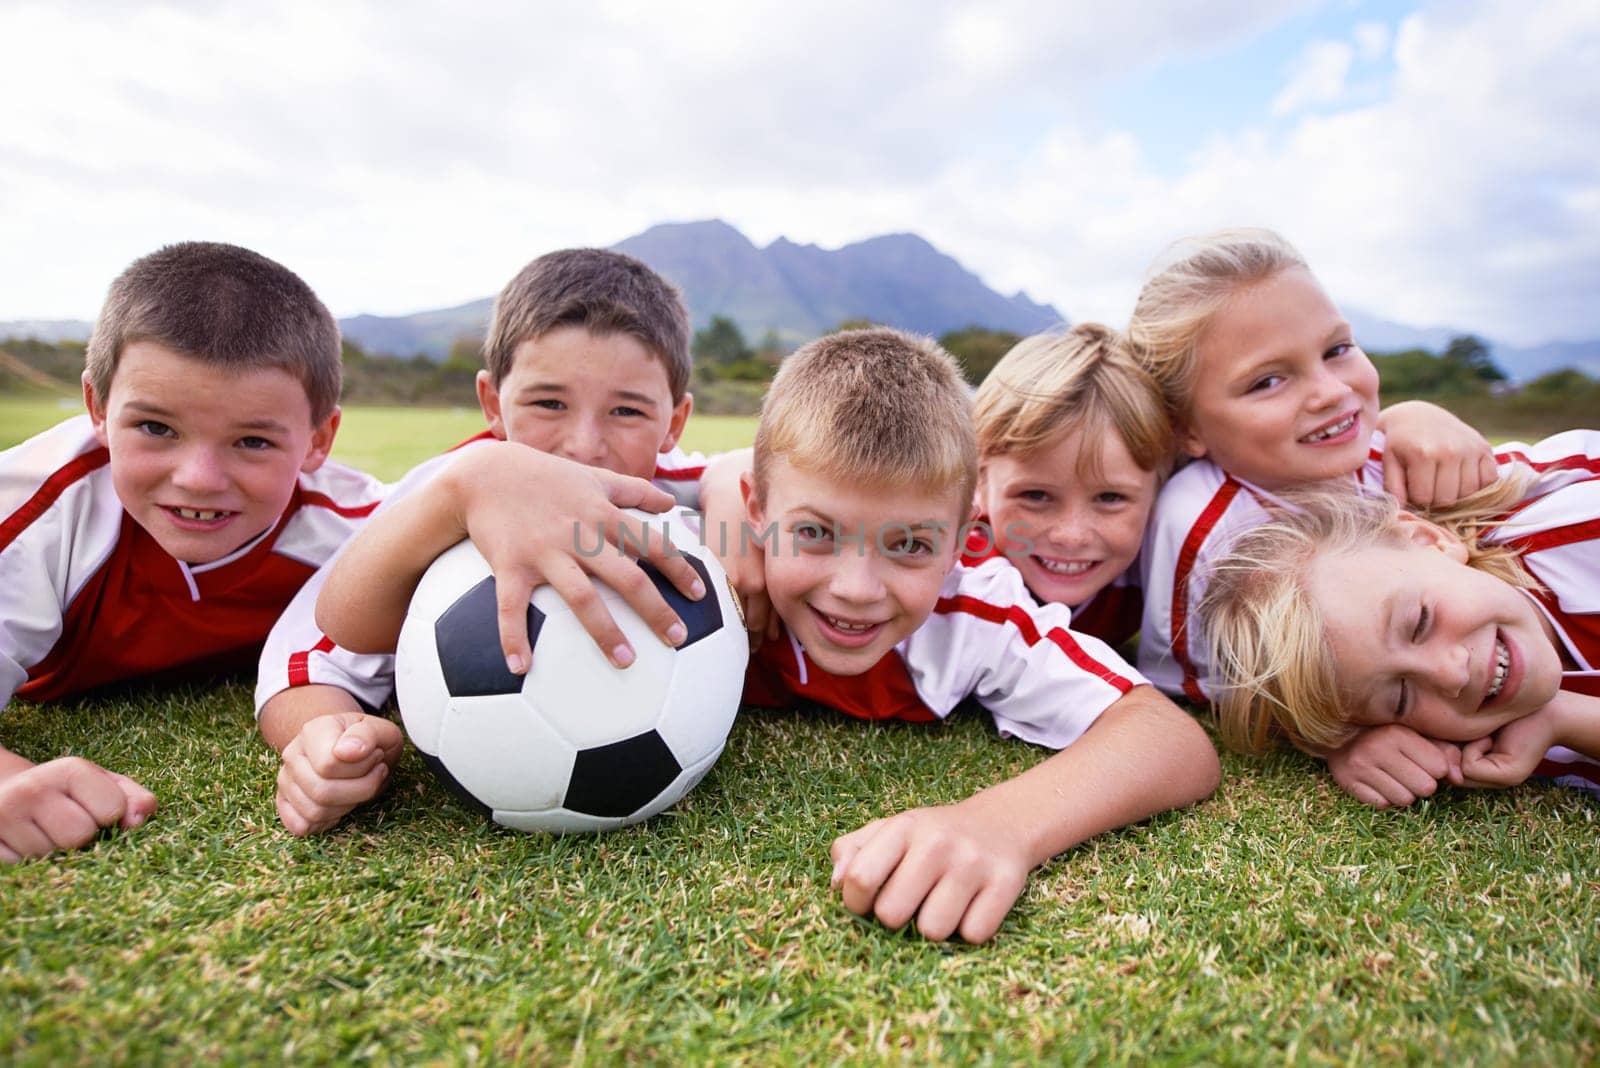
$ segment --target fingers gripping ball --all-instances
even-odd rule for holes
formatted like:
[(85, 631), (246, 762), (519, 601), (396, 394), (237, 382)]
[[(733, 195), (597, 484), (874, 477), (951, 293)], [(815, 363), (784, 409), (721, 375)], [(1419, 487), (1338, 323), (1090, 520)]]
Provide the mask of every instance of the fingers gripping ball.
[(438, 777), (498, 824), (520, 830), (566, 832), (609, 830), (646, 819), (675, 803), (705, 775), (721, 752), (740, 702), (748, 650), (747, 639), (722, 568), (680, 512), (635, 516), (647, 522), (649, 539), (668, 538), (699, 573), (708, 593), (699, 603), (686, 599), (647, 564), (642, 564), (689, 631), (677, 649), (663, 644), (615, 591), (601, 585), (601, 596), (638, 655), (625, 671), (612, 666), (551, 586), (536, 589), (527, 613), (533, 663), (526, 677), (508, 672), (498, 639), (494, 578), (471, 542), (462, 542), (436, 559), (417, 588), (399, 638), (396, 665), (397, 699), (407, 733)]

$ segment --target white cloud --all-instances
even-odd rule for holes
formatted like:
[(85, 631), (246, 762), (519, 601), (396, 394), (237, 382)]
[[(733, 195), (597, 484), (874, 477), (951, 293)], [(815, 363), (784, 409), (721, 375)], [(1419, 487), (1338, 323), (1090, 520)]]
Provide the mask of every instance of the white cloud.
[(1355, 26), (1353, 35), (1358, 53), (1361, 59), (1368, 62), (1378, 60), (1386, 55), (1392, 42), (1392, 32), (1387, 24), (1379, 22), (1364, 22)]
[[(1036, 152), (998, 196), (987, 227), (969, 219), (964, 254), (983, 274), (1009, 286), (1042, 276), (1050, 281), (1046, 295), (1076, 317), (1126, 321), (1145, 265), (1172, 238), (1226, 225), (1272, 225), (1297, 243), (1337, 299), (1397, 321), (1471, 329), (1517, 343), (1600, 336), (1600, 211), (1600, 99), (1591, 59), (1600, 49), (1600, 12), (1581, 0), (1541, 5), (1537, 14), (1508, 1), (1429, 8), (1404, 22), (1396, 38), (1394, 88), (1384, 101), (1300, 116), (1286, 130), (1248, 129), (1211, 141), (1175, 178), (1156, 178), (1127, 139), (1085, 137), (1066, 126)], [(966, 191), (953, 180), (931, 218), (955, 212)], [(1086, 187), (1085, 173), (1104, 180)]]
[[(806, 5), (725, 1), (683, 10), (615, 1), (584, 6), (277, 5), (198, 9), (101, 5), (92, 19), (45, 4), (0, 7), (0, 38), (19, 43), (0, 73), (0, 319), (89, 315), (120, 266), (163, 242), (201, 236), (250, 244), (298, 269), (339, 314), (437, 307), (491, 294), (529, 257), (564, 244), (609, 244), (656, 222), (722, 216), (760, 242), (780, 235), (828, 246), (892, 230), (916, 230), (1006, 291), (1022, 288), (1078, 318), (1125, 319), (1146, 263), (1175, 236), (1247, 221), (1277, 226), (1297, 242), (1339, 298), (1402, 321), (1456, 325), (1517, 340), (1600, 335), (1600, 111), (1591, 59), (1600, 48), (1600, 17), (1589, 0), (1556, 0), (1532, 9), (1504, 0), (1430, 6), (1389, 33), (1376, 23), (1353, 28), (1344, 65), (1310, 56), (1278, 96), (1302, 100), (1274, 122), (1213, 137), (1175, 177), (1151, 167), (1135, 132), (1108, 130), (1095, 116), (1095, 97), (1127, 72), (1237, 47), (1304, 5), (1297, 0), (1149, 7), (952, 0), (887, 7), (832, 0)], [(1395, 68), (1382, 97), (1338, 96), (1357, 52), (1367, 61), (1383, 35)]]
[(89, 315), (117, 267), (164, 241), (203, 236), (260, 246), (306, 274), (336, 311), (407, 311), (487, 294), (529, 256), (568, 243), (610, 243), (657, 221), (722, 215), (754, 234), (834, 243), (925, 222), (916, 212), (939, 177), (981, 160), (997, 178), (1016, 162), (1048, 117), (1080, 117), (1090, 89), (1125, 70), (1242, 41), (1307, 0), (1230, 0), (1198, 14), (1177, 3), (1165, 15), (1108, 10), (1090, 0), (1050, 5), (1008, 0), (977, 6), (963, 0), (873, 5), (827, 0), (805, 5), (725, 0), (682, 8), (611, 0), (583, 6), (278, 3), (221, 8), (97, 5), (92, 16), (43, 2), (0, 7), (0, 37), (14, 44), (0, 70), (0, 245), (11, 254), (0, 280), (0, 318)]
[(1294, 62), (1290, 79), (1271, 103), (1271, 114), (1281, 117), (1314, 105), (1338, 103), (1346, 94), (1346, 81), (1355, 53), (1350, 45), (1341, 41), (1321, 41), (1309, 45)]

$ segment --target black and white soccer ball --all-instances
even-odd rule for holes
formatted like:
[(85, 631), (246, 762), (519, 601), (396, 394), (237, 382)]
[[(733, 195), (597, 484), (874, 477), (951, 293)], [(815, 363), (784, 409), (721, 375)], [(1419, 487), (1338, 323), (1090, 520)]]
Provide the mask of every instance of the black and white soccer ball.
[(551, 586), (535, 589), (527, 615), (533, 650), (531, 670), (520, 678), (507, 670), (498, 637), (494, 577), (471, 541), (459, 543), (432, 563), (414, 594), (397, 644), (396, 695), (407, 734), (438, 777), (495, 822), (517, 830), (563, 832), (610, 830), (663, 812), (699, 782), (720, 755), (739, 707), (749, 649), (746, 634), (725, 573), (679, 510), (661, 515), (631, 513), (646, 522), (650, 539), (668, 537), (699, 573), (708, 593), (698, 602), (687, 600), (649, 565), (642, 565), (685, 624), (689, 636), (677, 649), (663, 644), (613, 589), (600, 585), (601, 595), (638, 656), (625, 671), (612, 666)]

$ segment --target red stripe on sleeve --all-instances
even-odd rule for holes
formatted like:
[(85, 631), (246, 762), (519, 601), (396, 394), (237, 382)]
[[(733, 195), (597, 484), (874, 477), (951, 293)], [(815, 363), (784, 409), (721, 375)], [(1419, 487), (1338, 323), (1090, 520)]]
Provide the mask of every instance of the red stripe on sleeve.
[(335, 643), (327, 636), (323, 636), (311, 649), (292, 653), (288, 662), (288, 680), (290, 688), (310, 685), (309, 670), (309, 658), (312, 653), (330, 653), (335, 647)]
[(342, 506), (325, 494), (314, 491), (302, 491), (301, 498), (302, 504), (328, 509), (345, 518), (361, 518), (369, 515), (381, 502), (376, 500), (360, 506)]
[(1534, 533), (1518, 538), (1508, 540), (1504, 544), (1530, 554), (1579, 542), (1600, 539), (1600, 518), (1585, 521)]
[(34, 494), (0, 524), (0, 550), (5, 549), (29, 526), (44, 514), (69, 487), (109, 461), (109, 452), (104, 446), (100, 446), (73, 459), (51, 474)]
[(703, 465), (676, 469), (656, 466), (653, 478), (671, 481), (698, 481), (703, 475), (706, 468)]
[(1187, 584), (1200, 550), (1241, 488), (1241, 484), (1228, 476), (1191, 528), (1181, 548), (1175, 568), (1171, 608), (1172, 645), (1173, 653), (1184, 674), (1183, 688), (1186, 696), (1197, 704), (1206, 704), (1207, 700), (1198, 683), (1197, 673), (1189, 654), (1186, 627), (1189, 606)]
[(1032, 618), (1025, 609), (1017, 605), (997, 605), (969, 596), (963, 595), (951, 598), (940, 598), (933, 611), (943, 614), (963, 613), (994, 623), (1012, 622), (1030, 648), (1044, 640), (1050, 641), (1063, 651), (1074, 664), (1087, 673), (1108, 683), (1124, 694), (1130, 691), (1134, 685), (1132, 681), (1095, 660), (1076, 640), (1069, 630), (1054, 627), (1046, 634), (1041, 636)]
[(1590, 457), (1585, 454), (1573, 454), (1548, 461), (1535, 461), (1522, 452), (1508, 451), (1494, 453), (1496, 462), (1501, 464), (1517, 462), (1528, 466), (1537, 472), (1568, 470), (1585, 470), (1600, 474), (1600, 458)]

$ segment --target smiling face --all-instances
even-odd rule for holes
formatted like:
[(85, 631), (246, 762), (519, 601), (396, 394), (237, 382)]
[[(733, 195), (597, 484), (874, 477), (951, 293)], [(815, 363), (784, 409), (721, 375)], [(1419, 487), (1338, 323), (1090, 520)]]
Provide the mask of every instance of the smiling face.
[(1508, 583), (1466, 565), (1462, 543), (1425, 521), (1403, 516), (1404, 543), (1376, 543), (1351, 551), (1318, 554), (1307, 564), (1306, 589), (1322, 614), (1341, 693), (1348, 695), (1353, 721), (1363, 726), (1397, 722), (1440, 740), (1465, 741), (1486, 736), (1506, 723), (1533, 713), (1553, 698), (1560, 684), (1562, 667), (1555, 636), (1531, 601)]
[(121, 353), (103, 406), (85, 377), (85, 399), (99, 439), (108, 448), (113, 485), (125, 509), (172, 556), (193, 565), (220, 560), (268, 529), (284, 512), (301, 472), (314, 471), (326, 459), (340, 418), (337, 408), (315, 427), (305, 389), (295, 377), (277, 367), (231, 373), (148, 340), (129, 343)]
[(664, 364), (640, 341), (628, 333), (594, 334), (582, 326), (564, 326), (515, 346), (511, 369), (496, 388), (486, 370), (478, 375), (478, 395), (489, 428), (496, 436), (587, 465), (647, 479), (655, 473), (657, 455), (675, 447), (693, 403), (688, 393), (674, 404)]
[(956, 487), (935, 493), (904, 488), (847, 484), (798, 468), (779, 456), (768, 466), (765, 499), (759, 501), (747, 475), (743, 482), (748, 520), (759, 536), (771, 528), (776, 538), (765, 545), (766, 588), (774, 609), (819, 668), (846, 677), (867, 671), (928, 618), (957, 553), (957, 527), (967, 516), (958, 504)]
[(1378, 412), (1378, 373), (1363, 351), (1354, 344), (1349, 326), (1308, 271), (1297, 266), (1240, 290), (1214, 317), (1197, 344), (1195, 384), (1182, 445), (1191, 456), (1205, 456), (1235, 476), (1269, 489), (1351, 474), (1365, 462)]
[(1026, 455), (997, 455), (983, 460), (979, 486), (979, 506), (994, 529), (1000, 550), (1019, 568), (1029, 589), (1042, 600), (1080, 606), (1129, 567), (1138, 553), (1159, 482), (1158, 473), (1140, 468), (1115, 433), (1101, 441), (1098, 466), (1084, 463), (1082, 431), (1072, 429)]

